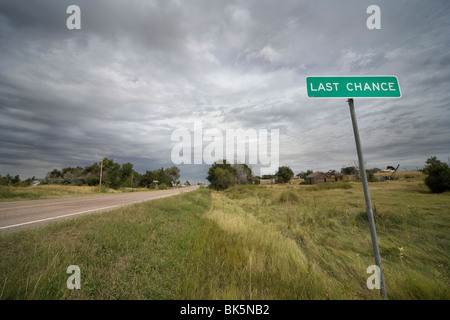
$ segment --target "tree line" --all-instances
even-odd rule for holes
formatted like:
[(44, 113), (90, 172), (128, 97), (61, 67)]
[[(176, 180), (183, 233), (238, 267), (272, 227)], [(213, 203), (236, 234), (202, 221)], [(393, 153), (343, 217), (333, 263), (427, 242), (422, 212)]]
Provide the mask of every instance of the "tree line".
[[(130, 187), (163, 188), (180, 184), (180, 169), (175, 166), (148, 171), (143, 174), (136, 172), (131, 163), (119, 164), (112, 159), (105, 158), (100, 162), (84, 167), (66, 167), (61, 170), (55, 169), (48, 172), (42, 184), (54, 184), (79, 186), (83, 185), (96, 186), (100, 184), (100, 171), (103, 186), (111, 188)], [(254, 176), (250, 167), (245, 164), (231, 164), (224, 161), (214, 163), (209, 169), (207, 178), (211, 187), (217, 190), (222, 190), (237, 184), (258, 184), (261, 177)], [(426, 160), (426, 165), (421, 171), (426, 174), (425, 183), (433, 193), (441, 193), (450, 190), (450, 168), (448, 164), (439, 160), (435, 157), (431, 157)], [(0, 175), (0, 185), (7, 186), (29, 186), (36, 180), (35, 176), (21, 181), (19, 175), (13, 176), (9, 174), (5, 176)], [(294, 173), (290, 167), (281, 166), (274, 175), (264, 175), (261, 179), (276, 179), (280, 183), (287, 183), (293, 178)], [(341, 168), (340, 172), (330, 170), (325, 174), (331, 177), (339, 173), (359, 175), (359, 170), (357, 165), (347, 167)], [(379, 181), (374, 178), (374, 173), (381, 170), (377, 168), (367, 170), (368, 180)], [(297, 174), (301, 179), (314, 172), (311, 170)], [(387, 169), (396, 169), (388, 165)], [(187, 180), (185, 185), (191, 185)]]
[[(211, 187), (217, 190), (223, 190), (231, 186), (238, 184), (258, 184), (261, 179), (276, 179), (277, 183), (288, 183), (294, 176), (293, 170), (287, 166), (280, 166), (274, 175), (263, 175), (262, 177), (254, 176), (250, 167), (245, 164), (234, 164), (232, 165), (225, 160), (220, 163), (216, 162), (209, 168), (207, 177), (206, 178), (210, 183), (210, 187)], [(359, 170), (356, 165), (354, 166), (341, 168), (340, 173), (335, 170), (330, 170), (325, 174), (330, 177), (335, 176), (339, 173), (346, 174), (359, 174)], [(296, 175), (301, 178), (305, 178), (314, 171), (310, 170), (307, 170), (306, 172), (302, 172)], [(375, 171), (376, 172), (381, 169), (375, 168), (368, 171), (369, 182)]]
[[(223, 190), (238, 184), (259, 184), (260, 177), (254, 176), (250, 167), (245, 164), (231, 164), (224, 160), (220, 162), (216, 162), (209, 168), (207, 177), (206, 178), (210, 183), (210, 187), (217, 190)], [(293, 171), (288, 167), (282, 166), (284, 167), (279, 167), (275, 175), (271, 176), (262, 176), (265, 178), (275, 177), (281, 183), (289, 182), (294, 175)]]
[[(223, 190), (237, 184), (258, 184), (261, 178), (252, 174), (252, 169), (245, 164), (234, 164), (232, 165), (225, 160), (221, 162), (215, 162), (209, 169), (207, 179), (210, 183), (210, 187), (217, 190)], [(450, 168), (448, 164), (439, 160), (435, 157), (431, 157), (426, 160), (426, 165), (421, 171), (427, 175), (424, 182), (430, 189), (434, 193), (441, 193), (450, 190)], [(290, 167), (286, 166), (280, 166), (274, 175), (264, 175), (261, 179), (276, 179), (278, 183), (287, 183), (294, 177), (294, 173)], [(359, 180), (359, 165), (356, 161), (353, 165), (341, 168), (340, 172), (334, 170), (330, 170), (325, 173), (330, 178), (339, 174), (350, 175), (355, 175)], [(374, 182), (379, 181), (375, 176), (375, 172), (382, 171), (378, 167), (366, 170), (368, 182)], [(308, 170), (305, 172), (300, 172), (297, 176), (304, 179), (314, 171)], [(388, 166), (387, 169), (395, 170), (394, 166)]]
[(178, 167), (174, 166), (165, 169), (162, 168), (151, 171), (146, 171), (143, 175), (135, 171), (132, 163), (119, 164), (112, 159), (104, 158), (102, 162), (93, 164), (85, 167), (68, 167), (61, 170), (55, 169), (48, 173), (46, 176), (45, 182), (49, 184), (71, 185), (78, 186), (84, 185), (93, 186), (100, 185), (100, 177), (102, 186), (110, 188), (117, 189), (121, 187), (135, 187), (155, 188), (157, 185), (161, 187), (175, 186), (180, 183), (180, 171)]
[[(126, 163), (121, 165), (111, 159), (106, 158), (100, 163), (93, 163), (92, 165), (84, 167), (67, 167), (60, 170), (55, 169), (47, 173), (45, 179), (40, 181), (41, 184), (51, 184), (80, 186), (85, 185), (92, 186), (96, 186), (100, 184), (100, 171), (102, 171), (102, 185), (110, 188), (131, 187), (140, 187), (155, 188), (154, 180), (157, 180), (156, 185), (163, 186), (167, 186), (179, 184), (180, 171), (177, 167), (163, 168), (151, 171), (146, 171), (145, 175), (135, 171), (132, 163)], [(0, 176), (0, 185), (11, 186), (30, 186), (34, 180), (38, 180), (34, 177), (25, 180), (21, 180), (18, 174), (14, 177), (8, 174), (5, 176)]]
[(0, 185), (5, 186), (29, 186), (33, 183), (32, 182), (36, 180), (36, 178), (34, 177), (23, 180), (20, 179), (19, 175), (17, 175), (13, 177), (9, 174), (8, 174), (5, 176), (0, 175)]
[[(143, 174), (135, 171), (132, 163), (119, 164), (112, 159), (104, 158), (101, 162), (97, 162), (85, 167), (67, 167), (60, 170), (54, 169), (46, 174), (45, 180), (40, 179), (40, 184), (49, 184), (79, 186), (85, 185), (90, 186), (96, 186), (100, 185), (100, 175), (101, 177), (101, 185), (110, 188), (117, 189), (123, 187), (143, 187), (152, 189), (156, 187), (163, 188), (180, 184), (180, 169), (175, 166), (148, 171)], [(7, 186), (29, 186), (37, 179), (34, 177), (24, 180), (20, 179), (19, 175), (12, 177), (9, 173), (5, 176), (0, 175), (0, 185)], [(187, 180), (185, 185), (191, 185)]]

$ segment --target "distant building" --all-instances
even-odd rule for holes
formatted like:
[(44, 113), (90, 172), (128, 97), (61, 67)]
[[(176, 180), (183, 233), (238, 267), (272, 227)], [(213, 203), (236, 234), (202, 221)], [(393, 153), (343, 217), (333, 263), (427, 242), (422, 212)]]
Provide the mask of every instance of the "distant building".
[(316, 172), (309, 175), (304, 179), (306, 184), (317, 184), (329, 182), (332, 180), (326, 176), (323, 172)]
[(277, 179), (259, 179), (260, 184), (272, 184), (277, 183)]

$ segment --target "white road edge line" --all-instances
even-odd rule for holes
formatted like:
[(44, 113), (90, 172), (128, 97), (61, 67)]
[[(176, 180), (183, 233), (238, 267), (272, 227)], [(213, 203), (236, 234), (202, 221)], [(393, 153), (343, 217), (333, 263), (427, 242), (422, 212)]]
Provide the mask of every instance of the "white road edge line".
[(108, 209), (116, 207), (129, 205), (161, 198), (167, 197), (179, 194), (182, 192), (174, 194), (160, 196), (152, 199), (142, 200), (126, 204), (120, 204), (106, 207), (98, 208), (90, 210), (78, 212), (68, 214), (59, 216), (42, 219), (27, 222), (6, 226), (0, 227), (0, 230), (5, 229), (21, 226), (30, 224), (42, 222), (61, 218), (86, 213)]

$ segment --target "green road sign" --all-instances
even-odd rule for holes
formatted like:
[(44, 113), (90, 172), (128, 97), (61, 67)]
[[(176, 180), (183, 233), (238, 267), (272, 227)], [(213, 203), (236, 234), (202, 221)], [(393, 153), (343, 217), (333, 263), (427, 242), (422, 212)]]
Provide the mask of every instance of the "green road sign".
[(401, 93), (397, 77), (393, 76), (308, 76), (306, 79), (307, 94), (309, 98), (401, 98)]

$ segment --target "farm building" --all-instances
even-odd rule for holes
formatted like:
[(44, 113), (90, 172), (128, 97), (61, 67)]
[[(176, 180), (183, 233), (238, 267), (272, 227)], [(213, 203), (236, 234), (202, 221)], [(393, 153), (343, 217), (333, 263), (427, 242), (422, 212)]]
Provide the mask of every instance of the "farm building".
[(305, 179), (306, 184), (316, 184), (329, 182), (332, 180), (326, 176), (323, 172), (316, 172), (307, 176)]
[(270, 184), (277, 183), (277, 179), (259, 179), (260, 184)]

